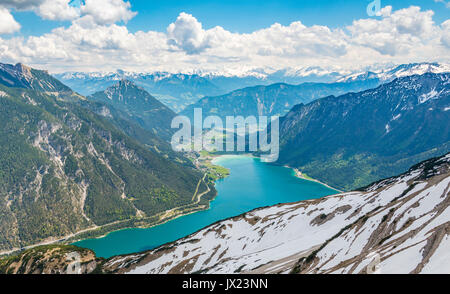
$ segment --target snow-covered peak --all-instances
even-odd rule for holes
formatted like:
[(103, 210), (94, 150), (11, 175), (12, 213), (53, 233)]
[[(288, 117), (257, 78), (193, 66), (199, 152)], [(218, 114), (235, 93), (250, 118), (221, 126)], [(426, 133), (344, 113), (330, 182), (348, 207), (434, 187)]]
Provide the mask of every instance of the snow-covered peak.
[(348, 82), (365, 80), (372, 79), (378, 79), (382, 82), (386, 82), (391, 81), (397, 78), (414, 75), (422, 75), (426, 73), (443, 73), (450, 72), (450, 64), (428, 63), (416, 63), (412, 64), (407, 64), (401, 65), (386, 69), (373, 72), (360, 72), (349, 75), (338, 79), (337, 82)]
[(186, 70), (182, 72), (151, 71), (143, 72), (134, 72), (122, 70), (118, 70), (111, 72), (70, 72), (56, 75), (64, 80), (87, 80), (91, 79), (118, 80), (126, 78), (131, 80), (141, 78), (157, 82), (165, 79), (169, 79), (173, 78), (181, 80), (196, 77), (205, 78), (211, 80), (222, 78), (240, 78), (238, 79), (252, 78), (264, 81), (268, 80), (275, 82), (283, 81), (287, 79), (301, 82), (302, 80), (313, 81), (345, 82), (360, 81), (375, 79), (385, 82), (391, 81), (396, 78), (414, 75), (421, 75), (425, 73), (441, 73), (450, 72), (450, 64), (426, 63), (416, 63), (393, 66), (384, 66), (378, 65), (376, 70), (359, 71), (353, 72), (351, 70), (334, 67), (307, 66), (303, 67), (290, 67), (281, 69), (267, 68), (226, 68), (214, 70)]

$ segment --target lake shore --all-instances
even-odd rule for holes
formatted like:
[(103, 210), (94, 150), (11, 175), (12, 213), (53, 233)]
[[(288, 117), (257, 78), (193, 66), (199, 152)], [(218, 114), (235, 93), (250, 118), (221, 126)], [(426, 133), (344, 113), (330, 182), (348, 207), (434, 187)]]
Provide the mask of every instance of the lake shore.
[[(327, 187), (340, 193), (346, 192), (339, 189), (338, 189), (316, 179), (310, 177), (303, 173), (298, 169), (287, 165), (284, 165), (284, 167), (288, 168), (294, 171), (296, 177), (300, 178), (304, 180), (315, 182)], [(232, 155), (213, 155), (212, 154), (213, 158), (211, 161), (212, 164), (221, 164), (217, 162), (222, 158), (232, 158), (238, 156), (244, 156), (254, 158), (259, 158), (251, 154), (247, 153), (248, 154)]]

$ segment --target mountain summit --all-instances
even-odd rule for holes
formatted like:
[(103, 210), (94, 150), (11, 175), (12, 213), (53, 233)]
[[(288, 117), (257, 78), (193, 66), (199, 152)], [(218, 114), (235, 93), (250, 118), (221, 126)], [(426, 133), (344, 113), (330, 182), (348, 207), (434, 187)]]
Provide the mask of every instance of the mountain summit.
[(88, 97), (88, 99), (108, 104), (120, 111), (130, 120), (138, 124), (143, 128), (168, 141), (170, 138), (172, 133), (170, 125), (172, 119), (176, 114), (141, 87), (126, 79), (122, 79), (112, 86), (103, 91), (98, 92)]

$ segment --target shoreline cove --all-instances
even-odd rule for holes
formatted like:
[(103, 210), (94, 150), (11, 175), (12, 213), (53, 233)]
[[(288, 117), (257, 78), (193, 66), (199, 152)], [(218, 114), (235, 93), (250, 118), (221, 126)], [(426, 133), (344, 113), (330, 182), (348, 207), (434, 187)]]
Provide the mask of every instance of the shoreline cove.
[(345, 191), (340, 190), (316, 179), (312, 178), (308, 176), (304, 176), (306, 175), (299, 170), (300, 169), (289, 167), (291, 166), (284, 166), (291, 169), (294, 171), (296, 177), (309, 181), (315, 182), (325, 186), (329, 188), (337, 191), (340, 193), (345, 193)]

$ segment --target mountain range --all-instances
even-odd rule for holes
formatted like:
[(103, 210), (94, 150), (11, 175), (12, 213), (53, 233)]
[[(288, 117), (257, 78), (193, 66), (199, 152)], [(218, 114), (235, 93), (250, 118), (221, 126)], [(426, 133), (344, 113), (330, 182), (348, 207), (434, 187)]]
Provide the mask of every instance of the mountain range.
[(97, 92), (102, 91), (122, 80), (128, 80), (145, 89), (174, 111), (178, 112), (188, 105), (193, 103), (205, 95), (218, 95), (224, 92), (224, 91), (207, 79), (198, 75), (159, 73), (145, 74), (147, 73), (130, 73), (119, 70), (117, 72), (111, 73), (66, 73), (55, 76), (76, 91), (84, 95), (90, 95)]
[(391, 81), (398, 78), (415, 75), (422, 75), (426, 73), (443, 73), (450, 72), (450, 64), (428, 63), (413, 63), (411, 64), (405, 64), (396, 66), (392, 68), (388, 68), (377, 71), (369, 71), (361, 73), (356, 73), (339, 78), (336, 82), (346, 82), (368, 80), (378, 80), (383, 83)]
[(39, 70), (34, 69), (26, 66), (20, 63), (14, 65), (8, 64), (4, 64), (0, 63), (0, 84), (10, 87), (32, 89), (39, 91), (48, 92), (72, 92), (72, 90), (58, 80), (52, 77), (47, 71)]
[[(67, 243), (79, 238), (95, 237), (122, 228), (155, 225), (182, 214), (207, 208), (216, 193), (213, 180), (195, 166), (196, 161), (172, 150), (169, 142), (172, 132), (169, 124), (176, 113), (142, 87), (143, 75), (133, 76), (125, 72), (106, 81), (102, 75), (92, 85), (105, 86), (86, 98), (44, 71), (33, 69), (21, 64), (0, 64), (0, 228), (0, 250), (24, 249), (20, 254), (0, 260), (0, 273), (62, 273), (68, 268), (67, 254), (81, 254), (83, 273), (368, 273), (374, 271), (402, 273), (430, 273), (448, 271), (448, 235), (448, 191), (450, 183), (450, 75), (444, 64), (410, 64), (383, 71), (341, 76), (339, 82), (290, 84), (282, 83), (244, 88), (219, 96), (205, 97), (181, 113), (189, 116), (194, 105), (202, 106), (204, 115), (286, 115), (280, 119), (280, 155), (278, 164), (296, 168), (304, 174), (349, 192), (318, 199), (258, 209), (214, 224), (182, 239), (149, 251), (106, 259), (97, 258), (92, 251), (72, 246), (58, 245), (27, 247), (59, 241)], [(189, 93), (191, 101), (207, 88), (216, 93), (223, 91), (212, 82), (224, 78), (216, 75), (164, 75), (151, 77), (148, 83), (177, 95), (171, 96), (179, 107), (182, 95)], [(247, 76), (241, 81), (264, 80), (256, 74)], [(228, 77), (221, 82), (237, 85), (236, 77)]]
[(318, 67), (288, 68), (279, 70), (267, 69), (258, 69), (224, 72), (213, 72), (203, 71), (184, 73), (155, 72), (145, 73), (130, 72), (119, 70), (112, 72), (72, 72), (57, 74), (56, 77), (76, 91), (84, 95), (90, 95), (96, 92), (101, 91), (124, 79), (131, 81), (143, 88), (173, 110), (179, 112), (189, 105), (195, 103), (205, 96), (220, 96), (239, 89), (257, 86), (267, 86), (278, 83), (294, 85), (306, 83), (329, 83), (358, 81), (362, 82), (367, 81), (369, 85), (357, 87), (355, 90), (367, 89), (401, 76), (416, 74), (423, 74), (427, 72), (440, 73), (449, 71), (449, 66), (445, 64), (429, 63), (418, 63), (397, 66), (383, 67), (383, 70), (351, 73), (345, 70), (338, 70)]

